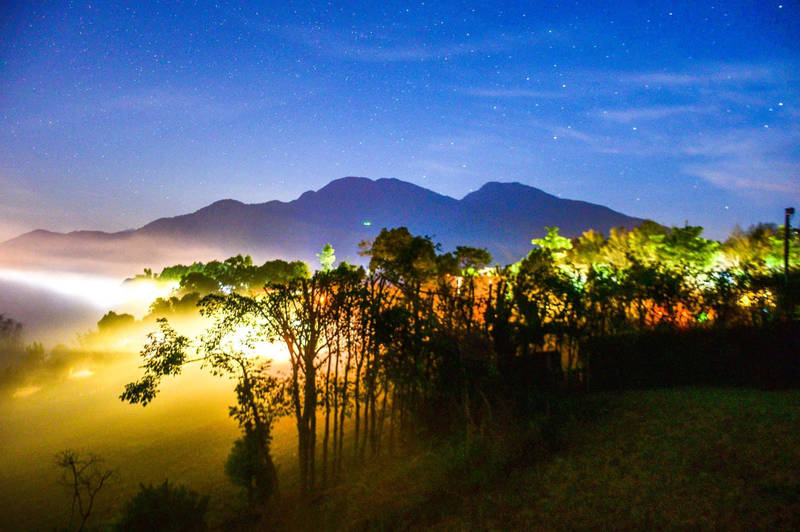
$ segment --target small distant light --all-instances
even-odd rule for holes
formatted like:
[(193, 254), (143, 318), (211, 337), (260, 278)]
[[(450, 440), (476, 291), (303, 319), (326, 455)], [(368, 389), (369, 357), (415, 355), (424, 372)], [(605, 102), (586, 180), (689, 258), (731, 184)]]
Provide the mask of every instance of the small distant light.
[(553, 136), (553, 140), (557, 140), (559, 138), (557, 136)]
[(778, 106), (782, 106), (784, 105), (783, 102), (778, 102)]
[(362, 225), (366, 226), (370, 226), (372, 225), (371, 221), (364, 221), (363, 220)]

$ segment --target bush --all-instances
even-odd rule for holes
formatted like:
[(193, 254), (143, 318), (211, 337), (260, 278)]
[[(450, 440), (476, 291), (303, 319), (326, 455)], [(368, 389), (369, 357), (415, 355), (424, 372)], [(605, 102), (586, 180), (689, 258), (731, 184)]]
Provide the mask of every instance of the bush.
[(701, 385), (722, 386), (752, 386), (769, 389), (796, 387), (800, 385), (800, 322), (772, 323), (761, 327), (745, 326), (689, 329), (683, 330), (666, 329), (595, 338), (584, 343), (583, 348), (588, 364), (588, 385), (591, 390), (630, 389), (670, 386)]
[(159, 487), (140, 485), (140, 491), (127, 503), (123, 512), (123, 516), (117, 526), (117, 531), (152, 531), (156, 530), (168, 532), (189, 531), (193, 532), (209, 530), (205, 520), (208, 503), (208, 497), (201, 497), (197, 493), (182, 486), (170, 485), (166, 479)]

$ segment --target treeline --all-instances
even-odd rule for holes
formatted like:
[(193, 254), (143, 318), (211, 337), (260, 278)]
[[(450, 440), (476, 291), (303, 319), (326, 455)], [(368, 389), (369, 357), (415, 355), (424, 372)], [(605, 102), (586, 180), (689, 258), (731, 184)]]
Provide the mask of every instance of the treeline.
[(126, 284), (152, 283), (171, 287), (167, 296), (154, 298), (146, 314), (138, 321), (132, 314), (109, 311), (97, 323), (97, 330), (82, 335), (78, 338), (82, 346), (88, 348), (117, 349), (130, 347), (126, 340), (152, 328), (158, 318), (166, 318), (179, 322), (191, 321), (198, 317), (198, 302), (206, 295), (235, 293), (250, 294), (262, 291), (265, 286), (275, 283), (284, 283), (293, 278), (310, 276), (310, 270), (303, 261), (270, 260), (260, 265), (254, 265), (251, 255), (239, 255), (221, 261), (215, 260), (207, 263), (195, 262), (188, 266), (179, 264), (166, 267), (159, 273), (154, 273), (152, 269), (146, 267), (143, 273), (125, 280)]
[(279, 260), (266, 261), (263, 265), (254, 265), (251, 256), (240, 254), (221, 261), (215, 260), (207, 263), (195, 262), (190, 265), (174, 265), (163, 268), (161, 272), (155, 275), (149, 267), (142, 273), (126, 281), (132, 282), (147, 280), (177, 283), (176, 291), (179, 295), (191, 293), (244, 292), (260, 290), (267, 284), (284, 282), (299, 276), (308, 276), (310, 272), (307, 265), (301, 261), (290, 262)]
[(10, 318), (7, 318), (0, 314), (0, 352), (15, 352), (21, 350), (22, 346), (22, 324)]
[[(228, 473), (248, 490), (252, 502), (267, 500), (277, 491), (277, 477), (269, 450), (272, 424), (279, 415), (292, 415), (296, 423), (301, 490), (307, 494), (344, 476), (347, 464), (394, 448), (411, 434), (458, 432), (471, 439), (496, 416), (537, 408), (536, 391), (567, 385), (584, 386), (593, 379), (590, 347), (603, 339), (668, 331), (691, 331), (758, 326), (785, 321), (795, 310), (799, 258), (796, 238), (792, 245), (789, 290), (783, 277), (778, 227), (762, 226), (734, 234), (723, 244), (702, 238), (700, 227), (667, 228), (649, 222), (634, 230), (613, 230), (608, 238), (592, 230), (571, 241), (551, 228), (524, 260), (506, 267), (493, 267), (487, 250), (465, 247), (444, 254), (428, 237), (414, 236), (404, 228), (382, 230), (373, 242), (362, 245), (369, 269), (344, 263), (334, 269), (326, 261), (322, 270), (273, 282), (259, 292), (212, 293), (199, 300), (199, 309), (211, 326), (197, 338), (182, 336), (163, 318), (142, 351), (145, 371), (141, 379), (128, 385), (120, 398), (145, 405), (157, 395), (161, 377), (178, 374), (186, 363), (200, 362), (218, 374), (235, 378), (238, 403), (231, 411), (243, 430), (227, 464)], [(257, 357), (268, 341), (283, 343), (290, 356), (289, 375), (277, 379)]]

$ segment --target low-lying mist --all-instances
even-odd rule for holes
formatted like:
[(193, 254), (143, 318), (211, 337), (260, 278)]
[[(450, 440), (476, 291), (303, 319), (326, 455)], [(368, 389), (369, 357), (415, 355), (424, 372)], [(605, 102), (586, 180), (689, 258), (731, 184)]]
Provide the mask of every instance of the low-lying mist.
[(81, 453), (97, 453), (116, 474), (116, 481), (105, 488), (98, 501), (97, 517), (102, 520), (112, 518), (122, 502), (142, 483), (159, 483), (165, 480), (189, 484), (210, 494), (225, 489), (233, 491), (224, 477), (223, 463), (238, 430), (228, 415), (228, 406), (236, 403), (230, 382), (210, 375), (198, 368), (189, 368), (180, 378), (164, 380), (159, 400), (145, 408), (118, 400), (125, 384), (139, 376), (137, 353), (83, 353), (72, 351), (55, 354), (47, 368), (24, 376), (26, 383), (0, 394), (0, 468), (3, 480), (0, 485), (0, 522), (0, 530), (41, 530), (62, 527), (69, 509), (69, 495), (59, 483), (60, 474), (54, 464), (54, 455), (65, 449), (74, 449)]
[[(61, 295), (40, 287), (28, 289), (28, 299), (20, 298), (20, 308), (25, 308), (23, 319), (28, 318), (35, 326), (27, 331), (24, 340), (10, 347), (0, 344), (0, 398), (25, 398), (56, 384), (91, 377), (94, 381), (106, 379), (110, 366), (122, 364), (137, 369), (141, 362), (139, 353), (146, 342), (148, 335), (158, 329), (156, 318), (167, 315), (171, 326), (180, 334), (196, 340), (211, 323), (200, 314), (196, 306), (197, 295), (193, 294), (186, 298), (169, 297), (172, 285), (144, 280), (128, 281), (122, 289), (107, 280), (92, 278), (87, 281), (85, 294)], [(262, 341), (255, 345), (253, 356), (272, 360), (275, 371), (285, 369), (288, 353), (283, 343)], [(122, 296), (113, 310), (106, 312), (97, 305), (88, 303), (96, 296), (87, 288), (105, 285), (110, 290), (98, 300), (105, 301), (112, 297)], [(246, 340), (253, 332), (247, 327), (241, 327), (232, 338), (233, 342)], [(26, 294), (26, 287), (12, 282), (12, 294)], [(57, 329), (50, 325), (55, 322), (61, 323)]]
[(0, 268), (27, 271), (71, 272), (77, 274), (91, 274), (121, 279), (129, 277), (147, 267), (159, 268), (177, 263), (211, 259), (230, 255), (216, 246), (205, 246), (191, 245), (171, 239), (121, 233), (111, 234), (85, 231), (65, 234), (42, 231), (35, 231), (0, 244)]
[[(59, 474), (52, 457), (66, 449), (99, 454), (117, 474), (117, 481), (104, 489), (103, 500), (96, 511), (98, 520), (113, 519), (122, 502), (142, 483), (179, 482), (207, 493), (225, 493), (218, 500), (237, 500), (236, 490), (225, 477), (223, 465), (239, 430), (227, 410), (237, 402), (229, 379), (216, 377), (196, 365), (190, 365), (177, 377), (164, 379), (158, 399), (146, 408), (122, 402), (119, 397), (126, 384), (142, 376), (140, 350), (156, 327), (157, 313), (151, 312), (152, 301), (159, 297), (161, 312), (168, 313), (170, 324), (181, 334), (196, 339), (208, 325), (194, 304), (197, 297), (175, 298), (168, 283), (140, 279), (126, 282), (109, 276), (68, 274), (63, 272), (22, 274), (5, 270), (0, 275), (0, 313), (24, 325), (24, 340), (11, 349), (0, 348), (0, 499), (0, 506), (14, 511), (0, 512), (0, 530), (51, 529), (63, 524), (70, 500), (58, 482)], [(288, 417), (275, 428), (275, 450), (280, 464), (293, 464), (294, 438)], [(287, 354), (279, 343), (262, 342), (254, 356), (274, 359), (273, 371), (285, 373)]]
[(0, 269), (0, 314), (23, 325), (23, 338), (25, 342), (38, 342), (48, 346), (73, 343), (79, 334), (85, 333), (94, 327), (99, 319), (109, 310), (130, 313), (138, 317), (143, 316), (154, 299), (167, 294), (172, 286), (153, 283), (124, 283), (122, 279), (105, 276), (55, 271)]

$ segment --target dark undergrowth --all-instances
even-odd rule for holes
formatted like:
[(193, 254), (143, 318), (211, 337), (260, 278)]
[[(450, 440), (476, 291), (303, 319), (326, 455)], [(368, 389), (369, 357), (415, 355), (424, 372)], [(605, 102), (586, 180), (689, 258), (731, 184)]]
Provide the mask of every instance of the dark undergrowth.
[(549, 415), (508, 424), (499, 416), (481, 433), (409, 443), (353, 471), (335, 487), (316, 494), (310, 503), (287, 495), (274, 503), (261, 520), (230, 522), (230, 529), (335, 530), (498, 529), (539, 530), (597, 529), (669, 529), (784, 530), (800, 528), (800, 391), (764, 391), (745, 389), (682, 387), (573, 396), (554, 403)]

